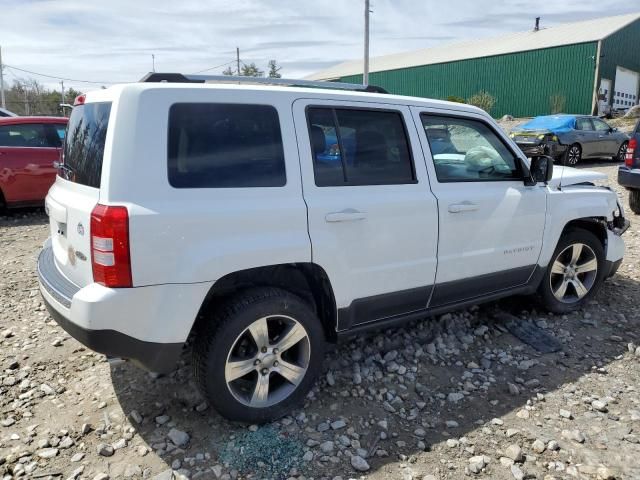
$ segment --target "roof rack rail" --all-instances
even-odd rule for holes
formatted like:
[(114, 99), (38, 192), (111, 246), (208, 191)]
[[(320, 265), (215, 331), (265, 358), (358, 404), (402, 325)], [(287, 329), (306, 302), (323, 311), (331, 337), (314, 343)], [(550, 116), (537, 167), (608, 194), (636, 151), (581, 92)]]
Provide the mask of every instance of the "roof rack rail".
[(242, 83), (251, 84), (276, 85), (344, 90), (368, 92), (373, 93), (388, 93), (385, 89), (372, 85), (364, 85), (338, 82), (324, 81), (316, 81), (292, 79), (238, 76), (214, 75), (206, 75), (171, 73), (162, 73), (150, 72), (142, 78), (140, 82), (194, 83), (219, 83), (238, 84)]

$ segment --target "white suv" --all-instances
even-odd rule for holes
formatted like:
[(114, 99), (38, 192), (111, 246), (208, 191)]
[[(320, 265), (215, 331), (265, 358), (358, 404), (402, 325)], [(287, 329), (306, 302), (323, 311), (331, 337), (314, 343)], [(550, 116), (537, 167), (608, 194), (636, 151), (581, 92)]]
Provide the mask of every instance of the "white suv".
[(537, 293), (543, 304), (553, 312), (568, 312), (587, 302), (622, 261), (624, 245), (620, 235), (628, 226), (614, 192), (592, 184), (601, 174), (553, 166), (546, 156), (528, 160), (485, 112), (468, 105), (379, 93), (354, 85), (310, 84), (300, 81), (268, 80), (295, 86), (241, 85), (173, 74), (152, 74), (139, 83), (116, 86), (79, 97), (71, 115), (59, 174), (45, 201), (52, 232), (37, 261), (41, 291), (50, 313), (67, 332), (90, 348), (107, 355), (129, 359), (152, 371), (170, 372), (187, 343), (192, 349), (194, 373), (211, 404), (227, 418), (258, 423), (284, 414), (303, 399), (321, 368), (325, 343), (350, 335), (514, 294)]

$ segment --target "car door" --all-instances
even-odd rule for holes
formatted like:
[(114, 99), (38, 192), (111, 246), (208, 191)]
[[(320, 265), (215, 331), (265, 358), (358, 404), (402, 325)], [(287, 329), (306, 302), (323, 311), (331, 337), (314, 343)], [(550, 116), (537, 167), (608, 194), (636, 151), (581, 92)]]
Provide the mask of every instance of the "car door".
[[(439, 216), (438, 265), (434, 291), (429, 307), (438, 307), (472, 299), (526, 284), (534, 272), (541, 249), (546, 211), (546, 189), (542, 186), (524, 186), (522, 162), (512, 145), (492, 122), (481, 115), (471, 114), (461, 115), (452, 111), (425, 109), (412, 106), (415, 123), (419, 128), (432, 190), (438, 200)], [(443, 145), (442, 138), (447, 138), (447, 146)], [(435, 149), (434, 137), (439, 140)]]
[(597, 156), (596, 148), (597, 150), (597, 135), (594, 129), (591, 119), (588, 117), (576, 117), (576, 128), (575, 130), (577, 143), (581, 145), (583, 158)]
[(59, 158), (60, 148), (60, 141), (55, 138), (56, 134), (50, 130), (48, 125), (41, 123), (6, 124), (0, 127), (0, 186), (8, 203), (35, 203), (43, 201), (49, 188), (55, 179), (55, 170), (52, 163)]
[(619, 146), (618, 141), (611, 127), (605, 122), (597, 118), (592, 118), (592, 123), (594, 127), (594, 130), (597, 136), (595, 152), (599, 156), (608, 157), (617, 155)]
[(438, 225), (437, 201), (430, 190), (425, 165), (408, 107), (384, 104), (310, 99), (299, 99), (294, 102), (293, 109), (298, 138), (304, 196), (308, 211), (308, 227), (311, 240), (313, 261), (325, 270), (333, 288), (338, 309), (338, 330), (425, 309), (435, 280)]

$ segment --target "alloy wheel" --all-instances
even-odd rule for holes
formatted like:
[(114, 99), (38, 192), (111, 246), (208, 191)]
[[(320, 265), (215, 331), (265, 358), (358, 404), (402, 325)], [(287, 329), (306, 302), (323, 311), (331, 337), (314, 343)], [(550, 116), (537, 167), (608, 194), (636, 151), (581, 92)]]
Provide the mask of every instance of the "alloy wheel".
[(228, 354), (225, 366), (225, 380), (229, 390), (236, 400), (247, 406), (255, 408), (265, 408), (276, 404), (288, 398), (304, 378), (309, 366), (310, 356), (310, 343), (307, 331), (300, 322), (289, 316), (279, 315), (259, 318), (246, 328), (236, 339)]
[(627, 142), (623, 142), (620, 147), (617, 156), (617, 160), (624, 163), (626, 154), (628, 144)]
[(549, 279), (552, 293), (557, 300), (564, 303), (574, 303), (579, 301), (586, 296), (593, 287), (597, 278), (598, 268), (598, 261), (595, 253), (592, 248), (583, 243), (575, 243), (566, 247), (556, 258), (553, 262)]
[(568, 165), (572, 165), (571, 166), (575, 165), (579, 162), (581, 154), (580, 148), (577, 146), (572, 146), (569, 151), (568, 154)]

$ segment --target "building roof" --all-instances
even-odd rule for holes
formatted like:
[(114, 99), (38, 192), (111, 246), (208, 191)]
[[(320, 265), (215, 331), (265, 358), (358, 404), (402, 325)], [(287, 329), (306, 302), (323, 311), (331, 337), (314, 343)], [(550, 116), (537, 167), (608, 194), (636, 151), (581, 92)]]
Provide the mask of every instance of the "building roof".
[[(468, 59), (486, 57), (546, 48), (590, 42), (602, 40), (640, 18), (640, 13), (636, 13), (558, 25), (551, 27), (508, 34), (496, 37), (444, 45), (413, 51), (370, 58), (370, 72), (383, 71), (409, 67), (451, 62)], [(328, 80), (363, 73), (363, 60), (342, 62), (305, 78), (316, 80)]]

